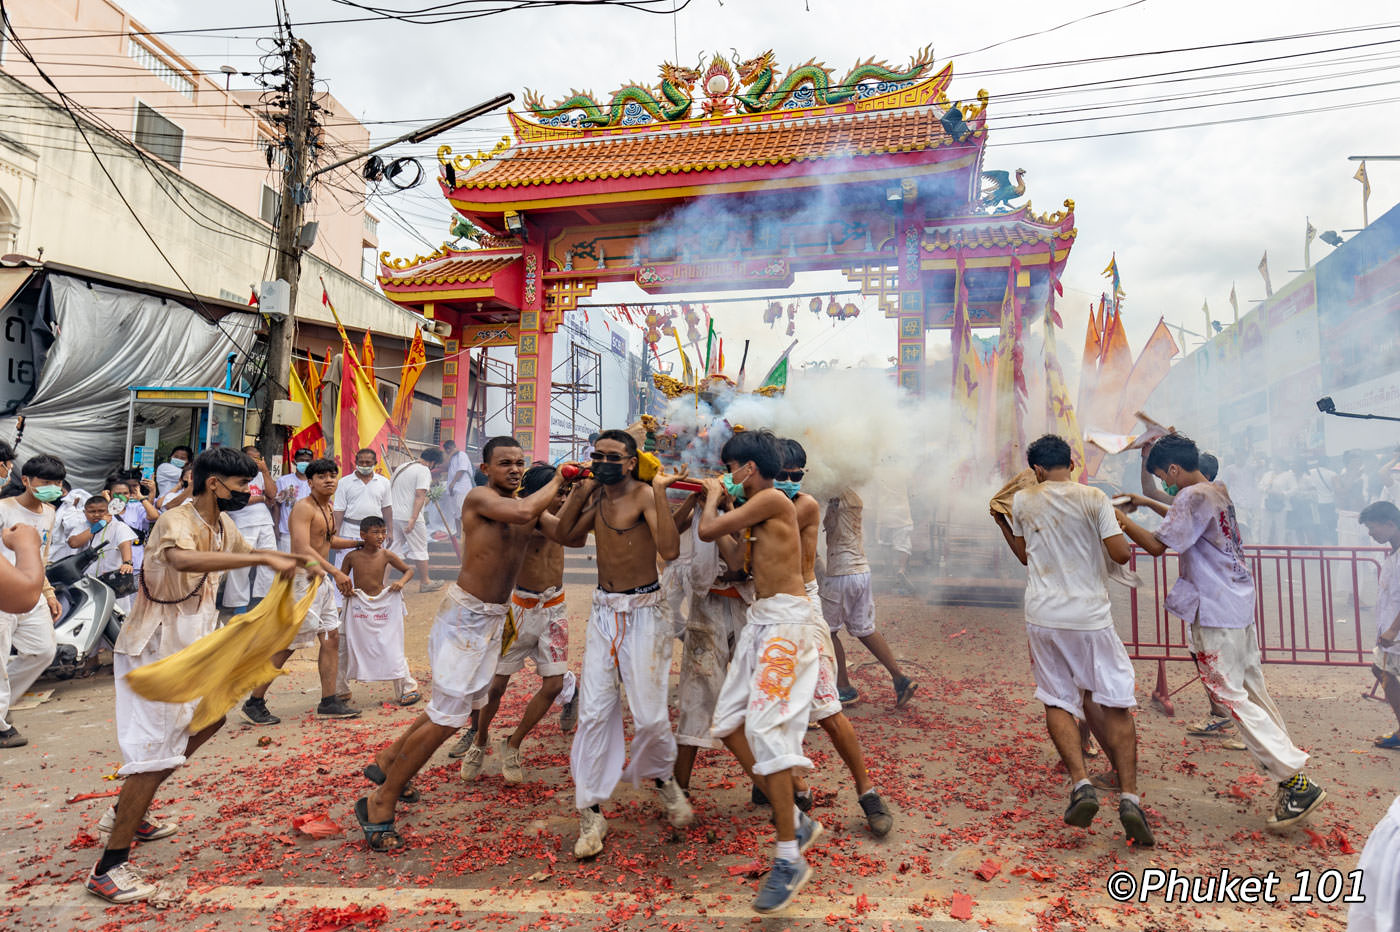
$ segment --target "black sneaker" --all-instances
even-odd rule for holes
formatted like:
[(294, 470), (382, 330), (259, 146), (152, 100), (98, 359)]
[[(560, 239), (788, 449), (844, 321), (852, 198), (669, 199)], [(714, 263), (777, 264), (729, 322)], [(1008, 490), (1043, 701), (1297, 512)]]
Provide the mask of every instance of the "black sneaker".
[(277, 716), (269, 711), (264, 699), (249, 698), (242, 705), (241, 714), (248, 723), (260, 726), (267, 726), (279, 724), (282, 720)]
[[(806, 813), (810, 812), (814, 805), (814, 791), (809, 789), (804, 793), (794, 792), (794, 801), (796, 806), (801, 812)], [(768, 802), (765, 796), (764, 803)]]
[(467, 728), (457, 742), (451, 748), (448, 753), (448, 756), (455, 759), (463, 757), (475, 742), (476, 728)]
[(917, 689), (918, 684), (906, 676), (902, 676), (894, 681), (894, 685), (896, 700), (896, 708), (902, 708), (909, 702)]
[(12, 726), (11, 726), (0, 732), (0, 748), (15, 748), (24, 746), (28, 744), (28, 740)]
[(316, 717), (321, 718), (348, 719), (361, 716), (361, 710), (354, 708), (338, 697), (327, 697), (321, 699), (316, 709)]
[(1152, 847), (1156, 844), (1142, 808), (1128, 799), (1120, 798), (1119, 805), (1119, 818), (1126, 834), (1137, 847)]
[(893, 818), (887, 807), (878, 793), (872, 790), (859, 797), (859, 803), (865, 814), (869, 828), (876, 837), (886, 837), (893, 827)]
[(1091, 784), (1085, 784), (1072, 792), (1069, 805), (1066, 810), (1063, 819), (1066, 824), (1081, 828), (1089, 826), (1099, 808), (1096, 791)]
[(755, 785), (751, 790), (751, 803), (755, 806), (765, 806), (770, 805), (770, 801), (764, 792)]
[(562, 706), (560, 716), (560, 724), (561, 732), (567, 734), (574, 732), (576, 728), (578, 719), (578, 695), (576, 690), (574, 697), (567, 703)]
[(1276, 799), (1274, 812), (1267, 821), (1268, 829), (1279, 830), (1290, 827), (1310, 815), (1326, 798), (1327, 794), (1318, 784), (1309, 781), (1305, 790), (1290, 790), (1280, 784)]

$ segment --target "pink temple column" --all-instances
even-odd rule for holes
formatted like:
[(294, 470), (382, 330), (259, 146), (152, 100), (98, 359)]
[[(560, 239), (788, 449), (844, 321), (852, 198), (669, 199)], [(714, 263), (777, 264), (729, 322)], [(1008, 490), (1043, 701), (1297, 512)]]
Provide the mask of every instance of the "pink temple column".
[(912, 204), (906, 195), (906, 213), (900, 225), (898, 235), (898, 281), (899, 293), (898, 316), (898, 382), (901, 388), (916, 397), (923, 397), (925, 392), (925, 321), (923, 284), (921, 268), (922, 224), (912, 213)]
[(550, 412), (553, 327), (547, 327), (542, 276), (544, 261), (543, 246), (535, 236), (535, 241), (524, 245), (523, 264), (523, 297), (517, 351), (517, 385), (514, 412), (514, 434), (526, 452), (534, 459), (546, 461), (550, 460)]

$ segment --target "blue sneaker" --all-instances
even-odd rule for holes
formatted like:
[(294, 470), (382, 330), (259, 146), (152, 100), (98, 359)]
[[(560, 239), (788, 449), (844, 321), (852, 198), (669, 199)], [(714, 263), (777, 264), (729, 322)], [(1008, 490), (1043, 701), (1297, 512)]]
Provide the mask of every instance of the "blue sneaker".
[(799, 857), (795, 863), (775, 858), (769, 873), (753, 904), (755, 912), (766, 914), (779, 911), (787, 907), (810, 878), (812, 871), (805, 858)]
[(795, 832), (800, 854), (804, 854), (824, 833), (824, 827), (820, 822), (810, 817), (807, 813), (803, 812)]

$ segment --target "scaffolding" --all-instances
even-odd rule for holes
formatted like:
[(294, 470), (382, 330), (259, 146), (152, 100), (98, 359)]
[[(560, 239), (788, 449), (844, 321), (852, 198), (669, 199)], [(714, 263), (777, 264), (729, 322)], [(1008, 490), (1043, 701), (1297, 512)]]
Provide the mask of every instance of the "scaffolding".
[[(479, 453), (487, 439), (487, 424), (503, 414), (513, 424), (517, 388), (516, 368), (513, 362), (491, 357), (487, 348), (482, 348), (471, 361), (466, 438), (465, 447), (469, 454)], [(488, 411), (488, 390), (494, 388), (505, 389), (505, 396), (501, 404), (494, 410)]]
[[(580, 459), (590, 442), (589, 435), (602, 429), (602, 358), (599, 352), (572, 340), (568, 356), (553, 368), (550, 413), (550, 447), (565, 446), (569, 449), (563, 456), (567, 459)], [(560, 429), (555, 430), (556, 418)]]

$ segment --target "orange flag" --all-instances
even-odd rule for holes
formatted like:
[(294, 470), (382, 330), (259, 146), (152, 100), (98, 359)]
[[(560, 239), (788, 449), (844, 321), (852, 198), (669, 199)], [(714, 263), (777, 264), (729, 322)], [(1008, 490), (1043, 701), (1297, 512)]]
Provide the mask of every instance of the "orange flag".
[(1136, 412), (1144, 407), (1150, 395), (1168, 374), (1172, 359), (1179, 353), (1179, 349), (1164, 321), (1160, 319), (1158, 324), (1134, 364), (1121, 395), (1116, 421), (1111, 429), (1117, 433), (1129, 430), (1136, 419)]
[(375, 365), (375, 354), (371, 337), (371, 331), (367, 329), (364, 333), (362, 349), (359, 357), (361, 366), (370, 373), (372, 378)]
[(422, 336), (421, 328), (416, 328), (415, 335), (401, 371), (400, 384), (391, 416), (391, 422), (400, 434), (405, 431), (412, 413), (414, 389), (426, 362), (425, 348)]
[[(322, 391), (325, 369), (319, 369), (313, 352), (309, 355), (308, 366), (308, 376), (305, 386), (305, 393), (315, 419), (319, 423), (323, 414)], [(315, 458), (322, 458), (325, 454), (325, 440), (323, 434), (317, 432), (313, 437), (309, 446)], [(329, 351), (327, 357), (327, 369), (329, 365)]]
[(1091, 304), (1087, 325), (1082, 363), (1077, 407), (1081, 411), (1087, 411), (1088, 402), (1092, 399), (1097, 381), (1099, 365), (1103, 351), (1102, 328), (1098, 319), (1099, 313)]

